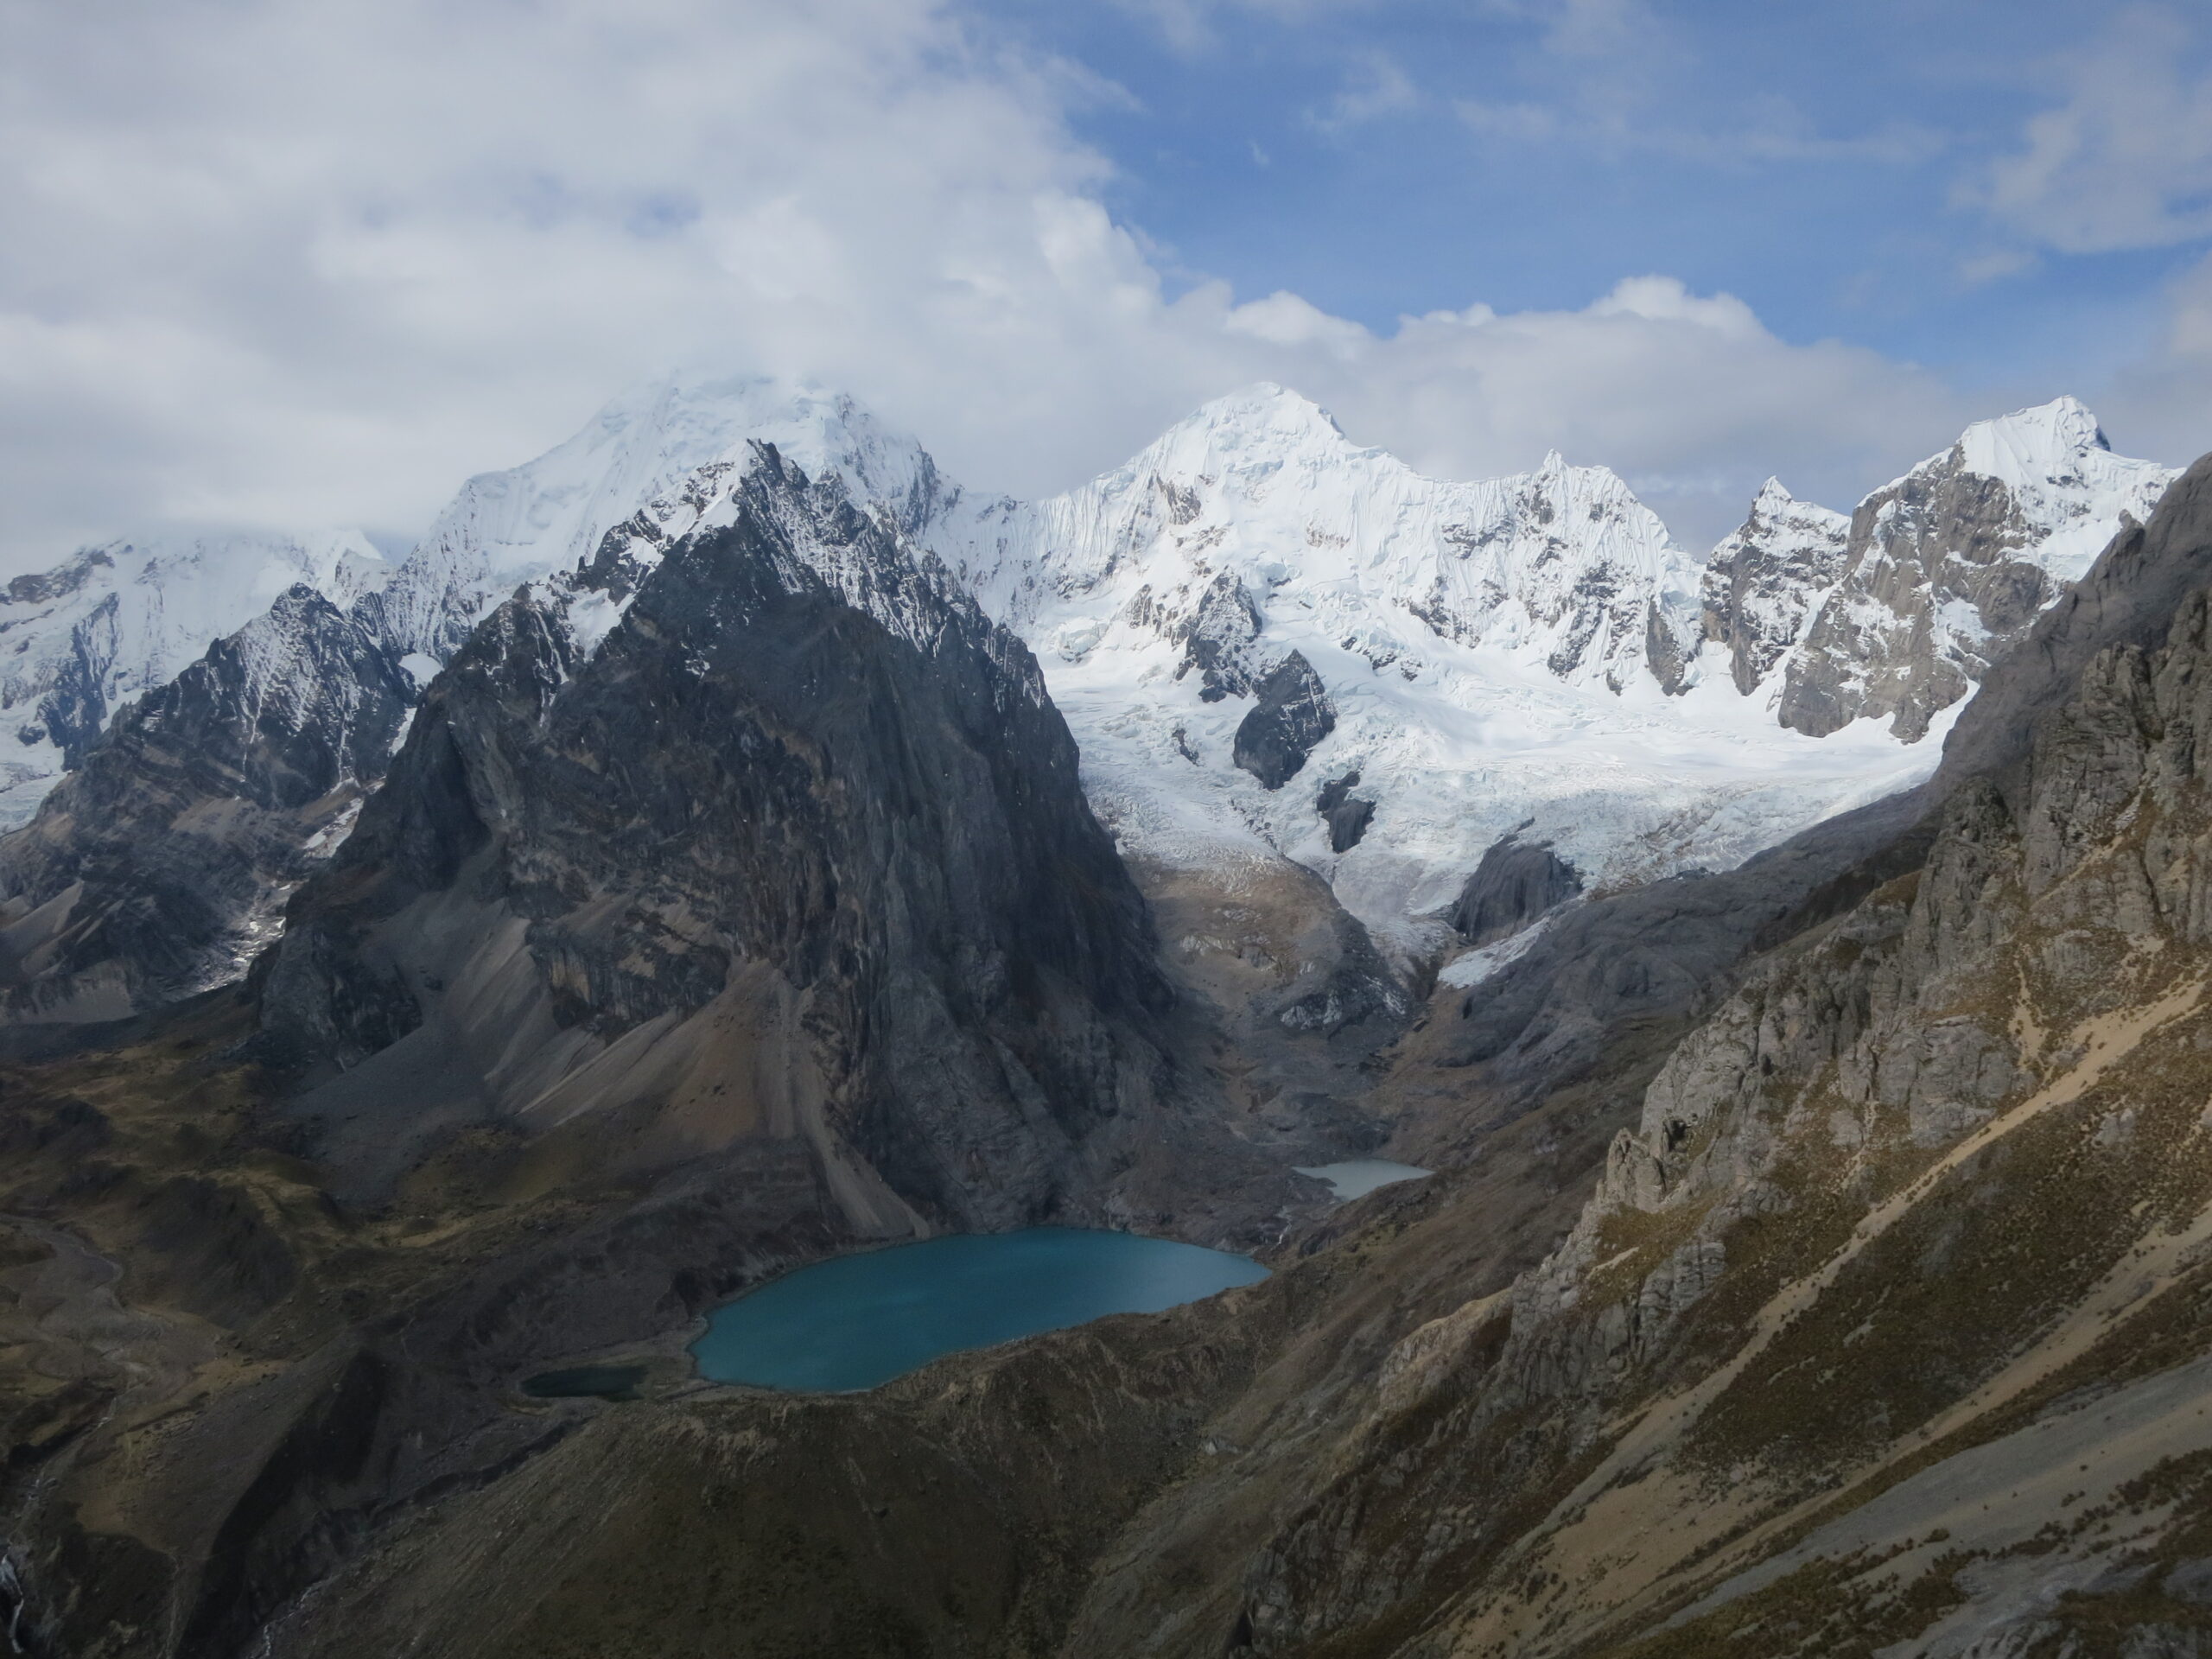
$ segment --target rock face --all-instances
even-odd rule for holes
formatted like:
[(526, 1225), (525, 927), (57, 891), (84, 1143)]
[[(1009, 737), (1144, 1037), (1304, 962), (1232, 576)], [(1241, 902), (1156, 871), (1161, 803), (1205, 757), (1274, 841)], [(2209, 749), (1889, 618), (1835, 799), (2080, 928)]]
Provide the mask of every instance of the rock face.
[[(2088, 414), (2069, 404), (1989, 423), (1868, 504), (1837, 576), (1834, 518), (1770, 487), (1702, 575), (1613, 474), (1551, 459), (1529, 475), (1471, 485), (1423, 479), (1384, 454), (1353, 447), (1320, 410), (1280, 388), (1258, 387), (1208, 406), (1120, 470), (1042, 504), (968, 497), (911, 440), (880, 429), (850, 399), (752, 379), (686, 376), (619, 400), (569, 442), (524, 467), (472, 480), (396, 574), (345, 537), (185, 548), (119, 543), (11, 588), (0, 637), (14, 636), (20, 766), (0, 756), (0, 817), (29, 808), (132, 693), (148, 689), (286, 582), (303, 576), (423, 680), (516, 584), (575, 569), (617, 526), (639, 548), (667, 544), (712, 515), (762, 439), (942, 555), (992, 610), (1034, 645), (1083, 747), (1088, 794), (1123, 848), (1160, 864), (1236, 868), (1255, 856), (1305, 861), (1385, 949), (1405, 960), (1448, 944), (1436, 925), (1486, 849), (1525, 818), (1594, 882), (1619, 887), (1690, 868), (1726, 868), (1846, 804), (1916, 780), (1928, 766), (1906, 743), (2001, 644), (2027, 589), (2054, 595), (2124, 511), (2147, 510), (2164, 474), (2102, 451)], [(1278, 777), (1300, 747), (1332, 775), (1360, 770), (1366, 821), (1316, 814), (1238, 760), (1238, 741), (1268, 671), (1294, 653), (1331, 689), (1327, 720), (1261, 741), (1282, 711), (1259, 710), (1243, 757)], [(1783, 702), (1789, 723), (1765, 736), (1685, 693), (1721, 661), (1737, 690)], [(1894, 702), (1903, 716), (1890, 741), (1848, 741), (1815, 761), (1798, 734)], [(1635, 756), (1698, 753), (1694, 785), (1678, 766)], [(1876, 586), (1897, 626), (1870, 620)], [(598, 626), (580, 595), (575, 626)]]
[[(1503, 1659), (2188, 1651), (2212, 1511), (2212, 461), (2192, 472), (1996, 665), (1928, 787), (1829, 821), (1730, 870), (1585, 895), (1491, 978), (1429, 998), (1424, 1020), (1313, 871), (1279, 858), (1231, 884), (1153, 869), (1182, 1001), (1162, 997), (1140, 906), (1082, 798), (1033, 660), (880, 517), (770, 457), (619, 526), (583, 569), (499, 607), (428, 693), (393, 772), (259, 977), (260, 1067), (231, 1062), (247, 1002), (212, 997), (116, 1033), (0, 1033), (0, 1498), (12, 1521), (5, 1592), (50, 1651), (486, 1659), (632, 1651), (1058, 1654), (1068, 1659), (1493, 1653)], [(1377, 1077), (1372, 1128), (1437, 1173), (1315, 1217), (1265, 1204), (1274, 1277), (1221, 1300), (961, 1356), (869, 1395), (783, 1400), (696, 1388), (664, 1350), (638, 1402), (531, 1402), (514, 1385), (557, 1354), (630, 1348), (759, 1273), (929, 1220), (988, 1226), (1046, 1216), (1157, 1222), (1181, 1195), (1146, 1176), (1233, 1160), (1158, 1058), (1198, 993), (1240, 1014), (1205, 1061), (1261, 1135), (1302, 1085)], [(1319, 749), (1306, 763), (1344, 805), (1357, 784)]]
[(4, 1007), (13, 1019), (109, 1020), (233, 980), (273, 932), (286, 894), (327, 855), (383, 770), (413, 695), (407, 676), (373, 638), (314, 589), (300, 585), (166, 685), (127, 708), (22, 830), (0, 842)]
[(1451, 925), (1471, 946), (1480, 947), (1510, 937), (1583, 890), (1581, 874), (1546, 845), (1529, 844), (1510, 836), (1493, 845), (1469, 879), (1451, 913)]
[(1254, 705), (1237, 727), (1233, 751), (1234, 765), (1253, 775), (1267, 790), (1278, 790), (1303, 768), (1313, 748), (1335, 728), (1336, 713), (1319, 677), (1300, 653), (1294, 651), (1257, 684)]
[(1713, 550), (1703, 577), (1703, 636), (1726, 648), (1732, 681), (1744, 696), (1752, 694), (1803, 634), (1809, 621), (1847, 566), (1852, 520), (1847, 516), (1794, 499), (1777, 480), (1768, 480), (1744, 525)]
[[(1832, 1653), (1846, 1633), (1928, 1654), (2063, 1651), (2109, 1637), (2120, 1650), (2155, 1651), (2193, 1616), (2164, 1582), (2196, 1554), (2212, 1489), (2164, 1475), (2203, 1459), (2207, 1269), (2198, 1244), (2212, 1196), (2200, 1159), (2212, 1023), (2202, 991), (2212, 944), (2200, 899), (2212, 869), (2212, 778), (2202, 765), (2212, 639), (2212, 461), (2177, 484), (2148, 527), (2113, 544), (2069, 615), (2047, 617), (1990, 682), (2006, 724), (1961, 732), (1940, 805), (1867, 885), (1800, 906), (1783, 941), (1661, 1066), (1574, 1229), (1538, 1268), (1408, 1335), (1385, 1363), (1358, 1471), (1335, 1478), (1254, 1557), (1237, 1602), (1254, 1653), (1402, 1649), (1409, 1628), (1434, 1637), (1410, 1651)], [(1605, 1550), (1601, 1577), (1554, 1572)]]
[(335, 531), (299, 537), (251, 535), (137, 538), (85, 549), (51, 571), (16, 577), (0, 591), (0, 821), (2, 830), (25, 822), (62, 772), (80, 766), (93, 741), (125, 702), (163, 686), (219, 639), (246, 625), (296, 584), (309, 585), (342, 608), (383, 583), (391, 569), (358, 531)]
[(367, 608), (363, 620), (399, 653), (423, 653), (442, 663), (466, 640), (475, 624), (520, 582), (538, 580), (592, 559), (606, 531), (658, 500), (677, 499), (702, 467), (742, 472), (751, 442), (768, 443), (816, 476), (837, 475), (858, 500), (884, 505), (904, 529), (915, 529), (943, 511), (947, 499), (957, 496), (913, 440), (883, 431), (849, 397), (743, 376), (680, 374), (644, 386), (611, 404), (570, 440), (523, 466), (470, 479)]
[[(1080, 795), (1074, 749), (1027, 652), (830, 481), (816, 485), (769, 449), (725, 501), (728, 518), (658, 549), (618, 532), (579, 576), (501, 606), (429, 690), (387, 783), (327, 874), (302, 892), (261, 984), (264, 1025), (303, 1058), (346, 1067), (329, 1095), (308, 1098), (333, 1159), (367, 1160), (441, 1129), (399, 1102), (359, 1131), (341, 1128), (376, 1077), (436, 1059), (493, 1119), (547, 1128), (575, 1113), (648, 1115), (665, 1159), (689, 1136), (810, 1138), (858, 1228), (906, 1231), (912, 1214), (976, 1226), (1045, 1217), (1104, 1186), (1103, 1147), (1160, 1110), (1166, 1065), (1153, 1040), (1167, 1002), (1144, 906)], [(762, 1082), (726, 1091), (732, 1067)]]
[(2144, 519), (2173, 477), (2165, 468), (2113, 456), (2091, 414), (2071, 398), (1969, 428), (1958, 444), (1863, 500), (1853, 514), (1843, 575), (1821, 607), (1789, 670), (1778, 713), (1783, 725), (1821, 737), (1863, 717), (1893, 717), (1893, 730), (1910, 742), (1925, 734), (1936, 715), (1961, 698), (2101, 550), (2120, 515)]
[[(1250, 660), (1250, 647), (1262, 628), (1261, 614), (1240, 578), (1225, 571), (1205, 589), (1188, 620), (1170, 623), (1169, 636), (1181, 632), (1185, 646), (1182, 672), (1195, 668), (1201, 673), (1201, 701), (1217, 702), (1228, 696), (1252, 696), (1258, 686)], [(1148, 588), (1140, 601), (1148, 601)]]
[(1325, 783), (1316, 796), (1315, 809), (1330, 828), (1331, 851), (1340, 855), (1359, 844), (1375, 813), (1376, 802), (1350, 794), (1360, 781), (1360, 772), (1355, 768), (1339, 778)]

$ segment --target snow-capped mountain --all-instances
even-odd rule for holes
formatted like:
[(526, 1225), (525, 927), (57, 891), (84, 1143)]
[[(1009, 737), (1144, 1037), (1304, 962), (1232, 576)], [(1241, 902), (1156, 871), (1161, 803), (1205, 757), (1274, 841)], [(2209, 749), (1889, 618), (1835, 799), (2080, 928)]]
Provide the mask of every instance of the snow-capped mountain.
[(1697, 569), (1619, 479), (1604, 467), (1570, 467), (1554, 453), (1535, 474), (1470, 484), (1427, 479), (1382, 450), (1354, 447), (1324, 410), (1295, 393), (1263, 384), (1205, 405), (1124, 466), (1067, 494), (1033, 505), (1003, 502), (939, 517), (928, 537), (1004, 620), (1075, 663), (1114, 636), (1167, 639), (1200, 651), (1241, 617), (1293, 612), (1376, 667), (1415, 675), (1430, 640), (1491, 649), (1567, 684), (1623, 690), (1649, 671), (1674, 690), (1694, 645)]
[(703, 468), (743, 469), (755, 444), (772, 445), (811, 475), (836, 473), (857, 499), (887, 505), (903, 529), (915, 528), (940, 509), (945, 489), (930, 459), (913, 441), (886, 434), (850, 398), (759, 378), (676, 375), (662, 379), (608, 405), (575, 436), (527, 464), (471, 478), (411, 552), (373, 608), (379, 632), (399, 652), (444, 661), (483, 614), (520, 584), (591, 559), (605, 533), (658, 501), (678, 504), (686, 493), (702, 497), (713, 486), (690, 482)]
[(343, 607), (378, 588), (392, 570), (358, 530), (335, 530), (297, 537), (263, 533), (148, 537), (86, 547), (52, 570), (16, 578), (0, 592), (0, 830), (23, 823), (66, 768), (73, 766), (122, 703), (166, 684), (216, 641), (253, 620), (295, 584), (307, 584)]
[(1794, 499), (1777, 480), (1769, 479), (1743, 526), (1715, 548), (1706, 566), (1703, 579), (1704, 637), (1725, 647), (1732, 681), (1741, 693), (1751, 696), (1803, 634), (1813, 613), (1834, 588), (1847, 563), (1851, 517)]
[[(2083, 569), (2127, 514), (2144, 515), (2172, 474), (2111, 454), (2088, 412), (2070, 399), (1983, 423), (1843, 518), (1767, 485), (1741, 530), (1702, 562), (1687, 556), (1616, 474), (1551, 455), (1532, 474), (1475, 483), (1427, 479), (1386, 453), (1354, 445), (1320, 408), (1265, 385), (1211, 403), (1124, 465), (1065, 494), (1033, 503), (963, 493), (913, 439), (886, 430), (849, 397), (758, 378), (682, 375), (622, 398), (537, 461), (472, 479), (396, 572), (358, 539), (92, 550), (54, 573), (17, 582), (0, 614), (0, 647), (16, 629), (9, 697), (39, 706), (17, 734), (19, 817), (119, 700), (154, 684), (299, 580), (347, 607), (367, 637), (424, 682), (501, 598), (537, 582), (588, 651), (668, 547), (727, 520), (743, 483), (761, 465), (795, 467), (941, 560), (917, 564), (930, 582), (957, 581), (1030, 645), (1082, 748), (1085, 790), (1129, 855), (1176, 869), (1228, 869), (1288, 859), (1318, 874), (1380, 940), (1415, 955), (1448, 943), (1469, 877), (1501, 843), (1546, 849), (1589, 892), (1732, 863), (1834, 812), (1913, 783), (1934, 766), (1946, 718), (1991, 658)], [(846, 599), (886, 620), (902, 596), (852, 589)]]
[[(1405, 947), (1433, 941), (1470, 872), (1509, 835), (1551, 849), (1594, 889), (1631, 884), (1697, 866), (1725, 868), (1823, 817), (1918, 780), (1941, 745), (1913, 746), (1967, 688), (1906, 665), (1927, 715), (1913, 722), (1838, 721), (1814, 734), (1777, 720), (1784, 674), (1802, 672), (1816, 617), (1843, 614), (1853, 576), (1881, 566), (1895, 515), (1872, 498), (1853, 521), (1767, 486), (1743, 528), (1698, 569), (1614, 474), (1548, 458), (1535, 474), (1475, 485), (1424, 479), (1383, 453), (1356, 446), (1306, 399), (1265, 385), (1211, 404), (1125, 466), (1061, 498), (1031, 505), (962, 501), (924, 532), (1034, 648), (1081, 743), (1092, 799), (1130, 853), (1182, 868), (1281, 853), (1320, 873), (1369, 928)], [(1982, 425), (1914, 474), (1986, 478), (1956, 492), (1993, 505), (2012, 556), (2052, 575), (2031, 601), (2044, 604), (2172, 474), (2112, 456), (2071, 400)], [(1264, 679), (1287, 665), (1304, 741), (1295, 765), (1255, 767), (1255, 719), (1279, 723)], [(1993, 543), (1947, 499), (1919, 520), (1929, 558), (1980, 568)], [(1922, 581), (1931, 612), (1949, 616), (1950, 589)]]
[[(1125, 464), (1065, 494), (1035, 502), (970, 495), (943, 478), (918, 442), (882, 429), (850, 399), (762, 380), (671, 378), (612, 406), (574, 439), (527, 466), (472, 480), (379, 599), (388, 639), (441, 660), (486, 607), (522, 582), (577, 566), (618, 530), (620, 561), (648, 565), (666, 545), (728, 515), (730, 495), (766, 446), (894, 520), (1031, 645), (1084, 750), (1086, 789), (1130, 855), (1184, 868), (1287, 856), (1319, 873), (1369, 927), (1404, 949), (1432, 945), (1483, 853), (1510, 835), (1552, 849), (1593, 890), (1734, 862), (1826, 816), (1918, 780), (1940, 746), (1913, 744), (1967, 685), (1929, 684), (1917, 726), (1866, 720), (1811, 734), (1777, 718), (1791, 675), (1807, 675), (1820, 618), (1842, 614), (1852, 582), (1880, 565), (1894, 518), (1872, 497), (1853, 520), (1766, 488), (1740, 531), (1702, 563), (1686, 555), (1615, 474), (1551, 456), (1533, 474), (1474, 483), (1427, 479), (1383, 451), (1357, 446), (1310, 400), (1264, 384), (1211, 403)], [(1890, 490), (1936, 473), (1979, 477), (1982, 516), (1962, 516), (1948, 500), (1921, 515), (1930, 557), (1985, 560), (1989, 512), (2012, 528), (2005, 545), (2050, 569), (2040, 605), (2171, 474), (2102, 449), (2093, 419), (2069, 401), (1983, 424)], [(609, 625), (624, 584), (602, 579), (567, 596), (580, 637)]]
[(2177, 474), (2160, 465), (2113, 455), (2094, 416), (2073, 397), (1971, 425), (1955, 445), (1864, 499), (1853, 516), (1843, 570), (1788, 665), (1777, 709), (1782, 723), (1819, 737), (1861, 718), (1888, 718), (1906, 741), (1923, 737), (1940, 712), (1960, 699), (2043, 610), (2084, 573), (2124, 518), (2144, 520)]

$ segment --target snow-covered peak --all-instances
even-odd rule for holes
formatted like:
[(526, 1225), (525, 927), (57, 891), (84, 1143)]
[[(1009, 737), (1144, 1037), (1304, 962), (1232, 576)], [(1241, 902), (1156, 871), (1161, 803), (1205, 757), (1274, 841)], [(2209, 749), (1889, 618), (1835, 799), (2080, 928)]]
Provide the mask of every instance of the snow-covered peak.
[(1783, 516), (1800, 504), (1777, 477), (1769, 476), (1753, 500), (1752, 517), (1770, 519)]
[(1004, 503), (944, 515), (924, 532), (951, 566), (974, 582), (992, 613), (1066, 655), (1085, 653), (1116, 627), (1187, 639), (1207, 594), (1241, 588), (1265, 632), (1318, 630), (1375, 661), (1415, 664), (1436, 641), (1494, 648), (1562, 679), (1624, 688), (1643, 672), (1655, 607), (1667, 632), (1694, 632), (1696, 573), (1659, 520), (1609, 468), (1571, 466), (1554, 454), (1536, 472), (1476, 483), (1427, 479), (1386, 451), (1356, 446), (1316, 404), (1264, 384), (1208, 404), (1119, 467), (1065, 495), (1032, 505)]
[(518, 585), (591, 557), (603, 536), (652, 503), (678, 498), (702, 468), (749, 466), (754, 445), (771, 445), (813, 476), (837, 475), (856, 499), (885, 505), (904, 526), (938, 511), (940, 486), (931, 461), (910, 437), (884, 429), (849, 397), (765, 378), (682, 373), (665, 378), (610, 403), (574, 436), (529, 463), (471, 479), (411, 553), (380, 608), (385, 635), (403, 650), (443, 658), (490, 606)]
[(2079, 400), (2066, 395), (2043, 405), (2022, 410), (1969, 425), (1956, 445), (1962, 469), (2018, 487), (2042, 484), (2073, 474), (2091, 451), (2109, 453), (2109, 445), (2095, 417)]
[(0, 591), (0, 829), (20, 823), (125, 702), (167, 683), (213, 643), (245, 626), (292, 587), (304, 582), (343, 604), (378, 589), (393, 572), (359, 529), (331, 529), (296, 536), (263, 531), (175, 533), (119, 539), (83, 549), (48, 571), (16, 577)]
[(1743, 526), (1717, 545), (1706, 563), (1703, 578), (1703, 638), (1726, 651), (1729, 677), (1740, 692), (1750, 696), (1795, 646), (1845, 567), (1851, 523), (1849, 516), (1795, 499), (1777, 480), (1770, 477), (1761, 489)]
[(1918, 741), (1940, 711), (1955, 703), (2093, 563), (2127, 518), (2145, 519), (2177, 474), (2158, 464), (2113, 454), (2091, 412), (2072, 397), (1971, 425), (1955, 443), (1862, 500), (1854, 514), (1846, 569), (1790, 659), (1777, 711), (1783, 724), (1821, 736), (1865, 718), (1891, 719), (1898, 735)]
[(1333, 416), (1321, 406), (1300, 393), (1269, 381), (1261, 380), (1209, 402), (1170, 428), (1145, 454), (1186, 452), (1197, 435), (1208, 435), (1198, 440), (1232, 448), (1250, 445), (1313, 441), (1349, 443)]

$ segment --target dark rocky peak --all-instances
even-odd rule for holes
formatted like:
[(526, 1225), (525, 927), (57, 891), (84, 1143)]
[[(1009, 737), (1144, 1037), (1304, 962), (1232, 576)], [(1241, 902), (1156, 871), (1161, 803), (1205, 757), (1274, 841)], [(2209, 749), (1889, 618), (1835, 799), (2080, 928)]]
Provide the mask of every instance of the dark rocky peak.
[(1466, 881), (1448, 917), (1452, 926), (1472, 946), (1480, 947), (1513, 936), (1560, 904), (1581, 893), (1585, 884), (1579, 870), (1559, 856), (1548, 844), (1521, 842), (1517, 831), (1492, 845)]
[[(373, 1096), (377, 1080), (434, 1064), (476, 1113), (531, 1133), (564, 1116), (648, 1127), (619, 1156), (650, 1166), (709, 1121), (716, 1146), (800, 1136), (822, 1160), (841, 1225), (904, 1230), (914, 1211), (974, 1225), (1037, 1218), (1100, 1188), (1122, 1135), (1168, 1133), (1156, 1114), (1167, 1073), (1154, 1027), (1169, 1002), (1145, 906), (1079, 791), (1076, 749), (1027, 652), (887, 524), (766, 451), (710, 518), (639, 570), (626, 608), (580, 635), (576, 618), (607, 596), (587, 580), (518, 594), (489, 617), (429, 690), (390, 776), (331, 870), (302, 891), (260, 982), (269, 1052), (350, 1068), (301, 1103), (328, 1158), (371, 1186), (453, 1127), (432, 1105)], [(775, 1086), (716, 1087), (765, 1045), (775, 1049)]]
[(1314, 747), (1334, 729), (1337, 715), (1322, 682), (1301, 652), (1294, 650), (1258, 683), (1255, 707), (1243, 718), (1234, 736), (1233, 764), (1252, 774), (1268, 790), (1279, 789), (1302, 769)]
[(747, 515), (777, 530), (772, 556), (787, 585), (824, 582), (846, 601), (919, 649), (934, 652), (944, 634), (945, 616), (958, 615), (969, 633), (1034, 701), (1046, 698), (1041, 674), (1012, 636), (988, 624), (970, 590), (947, 570), (935, 553), (911, 540), (896, 504), (855, 505), (845, 481), (834, 473), (810, 476), (768, 442), (752, 441), (743, 466), (732, 460), (711, 463), (606, 534), (591, 560), (543, 585), (542, 598), (570, 621), (587, 655), (677, 543)]
[(10, 918), (0, 938), (6, 964), (5, 1009), (16, 1019), (111, 1019), (237, 978), (272, 929), (284, 895), (329, 854), (366, 790), (379, 780), (412, 696), (407, 675), (362, 626), (309, 587), (296, 585), (262, 617), (215, 645), (172, 682), (124, 709), (26, 827), (0, 842), (0, 883)]

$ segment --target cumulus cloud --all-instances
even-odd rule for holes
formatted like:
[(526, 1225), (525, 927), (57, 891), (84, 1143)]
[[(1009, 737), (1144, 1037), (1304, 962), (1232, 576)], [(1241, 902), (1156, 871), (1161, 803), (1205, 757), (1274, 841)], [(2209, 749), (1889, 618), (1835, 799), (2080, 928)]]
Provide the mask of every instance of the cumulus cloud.
[(0, 3), (0, 558), (10, 570), (50, 563), (76, 541), (169, 522), (419, 528), (468, 472), (513, 463), (561, 439), (618, 390), (687, 359), (744, 365), (847, 388), (925, 441), (952, 475), (979, 487), (1041, 493), (1116, 463), (1204, 399), (1263, 377), (1298, 387), (1333, 409), (1351, 435), (1438, 473), (1472, 477), (1532, 466), (1548, 448), (1616, 467), (1696, 546), (1730, 526), (1766, 473), (1838, 503), (1944, 442), (1975, 413), (1936, 378), (1847, 345), (1781, 340), (1740, 301), (1639, 276), (1580, 307), (1501, 315), (1479, 304), (1371, 330), (1287, 293), (1243, 301), (1217, 282), (1173, 293), (1143, 236), (1108, 212), (1109, 164), (1071, 136), (1071, 108), (1116, 92), (1070, 65), (1009, 57), (929, 0), (116, 0), (98, 10)]
[(2088, 252), (2175, 245), (2212, 235), (2212, 60), (2206, 28), (2163, 7), (2135, 6), (2122, 12), (2102, 35), (2068, 59), (2061, 70), (2067, 83), (2065, 100), (2028, 121), (2018, 148), (1999, 159), (1963, 195), (2035, 240), (2064, 252)]

